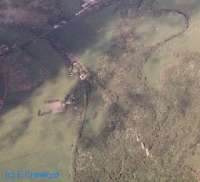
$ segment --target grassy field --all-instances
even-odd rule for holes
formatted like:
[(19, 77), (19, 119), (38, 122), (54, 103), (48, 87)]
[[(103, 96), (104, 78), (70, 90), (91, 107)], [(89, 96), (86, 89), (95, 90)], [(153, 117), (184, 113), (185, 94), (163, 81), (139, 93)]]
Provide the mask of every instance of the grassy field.
[[(109, 7), (99, 12), (77, 19), (68, 26), (48, 37), (65, 47), (67, 51), (79, 56), (81, 63), (87, 67), (91, 75), (90, 82), (92, 86), (87, 108), (81, 106), (77, 108), (70, 108), (64, 113), (56, 115), (37, 116), (38, 109), (44, 108), (44, 101), (50, 99), (63, 99), (66, 94), (73, 92), (73, 88), (79, 88), (78, 78), (66, 76), (63, 59), (56, 50), (52, 48), (48, 41), (40, 40), (34, 44), (10, 56), (8, 61), (17, 62), (27, 58), (31, 60), (26, 68), (33, 83), (41, 79), (38, 68), (45, 68), (47, 76), (28, 93), (11, 92), (7, 101), (7, 105), (0, 119), (0, 171), (2, 175), (7, 170), (21, 170), (26, 169), (36, 171), (60, 171), (61, 177), (56, 181), (61, 182), (71, 181), (84, 182), (96, 181), (111, 182), (121, 181), (126, 182), (158, 182), (172, 181), (181, 182), (196, 181), (195, 174), (199, 173), (199, 98), (199, 50), (198, 29), (199, 22), (198, 1), (189, 2), (172, 0), (167, 3), (163, 0), (159, 0), (151, 6), (152, 1), (148, 0), (138, 10), (132, 5), (125, 3), (132, 1), (124, 1), (119, 8)], [(172, 10), (174, 8), (179, 9), (190, 16), (189, 28), (185, 32), (165, 43), (162, 42), (183, 30), (185, 26), (185, 20), (183, 16)], [(4, 41), (12, 41), (16, 39), (21, 41), (34, 36), (27, 32), (26, 36), (22, 37), (14, 31), (13, 37), (4, 40), (6, 32), (1, 34)], [(71, 7), (76, 9), (78, 2), (66, 4), (66, 8)], [(150, 152), (149, 156), (142, 148), (142, 144)], [(86, 111), (83, 122), (82, 118), (82, 110)], [(171, 8), (170, 11), (162, 11), (161, 8)], [(1, 182), (7, 182), (2, 178)], [(84, 125), (80, 128), (82, 121)]]
[[(39, 47), (33, 46), (30, 47), (29, 53), (35, 55), (33, 59), (31, 69), (38, 69), (41, 64), (46, 67), (50, 74), (49, 79), (35, 89), (24, 98), (14, 98), (19, 97), (20, 93), (13, 93), (7, 102), (11, 104), (11, 108), (2, 115), (1, 120), (1, 150), (0, 169), (3, 173), (7, 169), (27, 169), (35, 171), (47, 170), (46, 171), (56, 170), (61, 172), (63, 177), (62, 177), (61, 181), (65, 181), (65, 179), (69, 179), (72, 150), (73, 138), (77, 135), (76, 128), (79, 121), (77, 118), (79, 116), (70, 117), (66, 114), (59, 116), (46, 116), (40, 119), (37, 115), (38, 109), (43, 108), (44, 106), (44, 101), (50, 99), (63, 99), (66, 94), (70, 92), (70, 91), (76, 83), (76, 80), (67, 77), (63, 66), (63, 59), (43, 41), (39, 42)], [(37, 79), (37, 75), (32, 74), (32, 80)], [(44, 50), (42, 51), (36, 51), (38, 50)]]
[[(44, 101), (50, 99), (62, 99), (74, 88), (77, 83), (77, 78), (66, 76), (66, 72), (64, 66), (64, 60), (51, 46), (46, 40), (40, 40), (22, 51), (20, 50), (7, 59), (12, 62), (20, 62), (21, 59), (30, 59), (31, 61), (26, 68), (29, 72), (30, 79), (33, 83), (40, 79), (38, 70), (42, 67), (44, 67), (48, 77), (31, 91), (27, 93), (11, 92), (6, 102), (6, 110), (0, 119), (1, 123), (0, 146), (0, 169), (2, 177), (0, 181), (6, 181), (4, 174), (6, 170), (21, 170), (44, 171), (59, 171), (61, 176), (57, 181), (62, 182), (70, 181), (72, 180), (73, 146), (75, 142), (81, 117), (79, 111), (73, 113), (72, 111), (67, 112), (60, 115), (48, 115), (41, 118), (37, 116), (38, 109), (44, 108)], [(69, 26), (66, 26), (58, 38), (61, 38), (66, 46), (66, 49), (73, 50), (73, 53), (80, 54), (80, 49), (85, 50), (88, 46), (96, 34), (96, 28), (93, 28), (93, 24), (96, 20), (95, 17), (92, 24), (90, 20), (86, 20), (82, 24), (82, 20), (78, 20)], [(34, 37), (27, 32), (21, 39), (22, 32), (16, 32), (8, 29), (9, 31), (2, 32), (2, 37), (5, 42), (12, 42), (16, 40), (22, 42)], [(89, 63), (88, 56), (83, 56), (82, 60)], [(81, 36), (82, 32), (86, 36)], [(104, 17), (107, 17), (107, 11)], [(32, 180), (23, 180), (27, 182)], [(11, 33), (13, 37), (9, 37)], [(87, 51), (91, 51), (89, 47)]]

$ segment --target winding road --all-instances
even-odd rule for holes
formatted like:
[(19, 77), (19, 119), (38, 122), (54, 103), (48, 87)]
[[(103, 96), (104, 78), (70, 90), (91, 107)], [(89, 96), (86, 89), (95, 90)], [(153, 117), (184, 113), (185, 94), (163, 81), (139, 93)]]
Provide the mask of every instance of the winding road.
[[(3, 58), (7, 56), (17, 49), (24, 49), (31, 44), (36, 42), (40, 39), (45, 37), (51, 33), (60, 29), (66, 25), (68, 23), (72, 21), (77, 17), (82, 15), (83, 14), (79, 14), (75, 13), (75, 14), (68, 18), (64, 18), (60, 20), (55, 24), (54, 24), (50, 30), (41, 35), (37, 36), (37, 38), (29, 40), (24, 43), (17, 45), (16, 43), (12, 45), (9, 49), (4, 51), (0, 56)], [(156, 10), (154, 9), (152, 10), (161, 14), (165, 13), (166, 14), (171, 13), (175, 13), (184, 17), (185, 23), (183, 30), (165, 39), (153, 46), (148, 49), (148, 53), (146, 59), (144, 60), (148, 61), (149, 58), (155, 51), (168, 42), (182, 35), (188, 30), (190, 23), (190, 17), (185, 13), (179, 10), (173, 9), (162, 9)], [(72, 171), (72, 175), (73, 181), (76, 181), (76, 172), (77, 164), (78, 146), (86, 119), (86, 116), (88, 104), (88, 96), (87, 89), (84, 88), (83, 91), (84, 102), (83, 105), (83, 111), (82, 111), (79, 125), (78, 130), (78, 134), (75, 140), (73, 147), (73, 154)], [(7, 95), (5, 72), (4, 74), (0, 74), (0, 101), (2, 100), (3, 101)], [(138, 9), (142, 6), (143, 1), (139, 1)], [(82, 85), (88, 84), (87, 81), (82, 81)], [(110, 2), (114, 2), (116, 0), (114, 0)], [(2, 92), (1, 88), (4, 88)], [(0, 109), (1, 111), (1, 107), (0, 105)]]
[[(179, 37), (185, 33), (188, 29), (190, 25), (190, 18), (188, 14), (177, 9), (154, 9), (152, 6), (152, 11), (153, 11), (160, 14), (167, 14), (172, 13), (182, 16), (184, 19), (184, 28), (179, 32), (159, 42), (155, 45), (148, 48), (148, 49), (145, 60), (147, 62), (148, 60), (154, 52), (165, 44), (174, 39)], [(155, 0), (154, 2), (156, 2)]]

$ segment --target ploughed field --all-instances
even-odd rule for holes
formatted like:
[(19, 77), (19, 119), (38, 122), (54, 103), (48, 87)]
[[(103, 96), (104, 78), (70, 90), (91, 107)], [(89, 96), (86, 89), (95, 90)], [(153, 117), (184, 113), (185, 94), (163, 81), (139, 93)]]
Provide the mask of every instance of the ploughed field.
[[(75, 181), (88, 182), (101, 181), (105, 182), (118, 181), (167, 181), (198, 181), (200, 166), (199, 150), (200, 127), (199, 118), (200, 102), (199, 98), (200, 88), (199, 80), (200, 74), (199, 28), (200, 4), (198, 0), (189, 1), (177, 0), (154, 0), (135, 1), (125, 0), (79, 18), (44, 39), (40, 39), (22, 50), (20, 49), (6, 57), (6, 66), (10, 67), (8, 96), (6, 100), (4, 109), (0, 117), (0, 170), (2, 174), (7, 170), (59, 171), (61, 175), (58, 182)], [(48, 23), (42, 17), (40, 22), (32, 22), (20, 21), (21, 27), (13, 25), (11, 20), (1, 24), (9, 23), (9, 27), (4, 25), (0, 33), (0, 40), (4, 43), (23, 42), (35, 37), (49, 28)], [(45, 101), (53, 99), (63, 100), (67, 94), (73, 94), (75, 98), (75, 104), (69, 106), (64, 113), (46, 115), (38, 118), (38, 109), (45, 109)], [(70, 76), (66, 73), (65, 58), (59, 53), (64, 51), (79, 57), (80, 63), (86, 67), (90, 75), (87, 81), (82, 81), (76, 76)], [(65, 16), (78, 9), (79, 1), (65, 1), (61, 3)], [(48, 11), (41, 9), (40, 13), (48, 19)], [(27, 7), (21, 2), (19, 7), (23, 7), (23, 14)], [(59, 14), (54, 5), (54, 18)], [(7, 6), (11, 7), (14, 1), (7, 1)], [(34, 14), (38, 7), (34, 4)], [(0, 95), (2, 85), (0, 79)], [(2, 182), (7, 181), (3, 177)], [(34, 29), (30, 28), (34, 24)]]

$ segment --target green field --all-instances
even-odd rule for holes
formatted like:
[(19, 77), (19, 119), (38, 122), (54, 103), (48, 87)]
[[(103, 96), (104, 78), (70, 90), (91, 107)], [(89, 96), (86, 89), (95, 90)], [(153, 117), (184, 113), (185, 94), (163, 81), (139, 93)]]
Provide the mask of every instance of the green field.
[[(121, 4), (117, 4), (79, 18), (47, 37), (63, 47), (69, 52), (79, 57), (81, 63), (89, 70), (90, 76), (88, 82), (81, 82), (76, 76), (68, 77), (64, 64), (64, 59), (48, 40), (40, 39), (23, 50), (19, 49), (6, 58), (7, 63), (15, 70), (23, 69), (28, 78), (13, 82), (3, 111), (0, 117), (0, 171), (1, 175), (0, 182), (6, 182), (4, 176), (5, 170), (55, 171), (59, 171), (62, 176), (55, 181), (62, 182), (187, 182), (197, 181), (200, 166), (199, 149), (199, 131), (200, 127), (199, 118), (199, 92), (200, 88), (199, 79), (200, 58), (198, 33), (200, 22), (199, 4), (198, 0), (189, 2), (174, 0), (166, 1), (160, 0), (156, 3), (151, 0), (145, 0), (138, 10), (136, 1), (124, 0)], [(38, 118), (38, 110), (46, 108), (44, 102), (51, 99), (63, 99), (68, 94), (73, 94), (77, 96), (78, 104), (70, 106), (64, 113), (46, 115)], [(23, 28), (5, 26), (0, 33), (0, 39), (2, 43), (23, 42), (36, 36), (27, 27)], [(63, 1), (63, 10), (66, 17), (77, 9), (79, 1)], [(33, 86), (29, 91), (17, 91), (17, 84), (31, 82)], [(87, 87), (85, 83), (89, 83), (91, 87), (86, 98), (85, 93)], [(188, 23), (185, 16), (178, 11), (186, 13), (190, 18)], [(19, 1), (19, 7), (26, 1)], [(43, 26), (41, 32), (46, 31)], [(88, 100), (87, 105), (84, 100)], [(28, 182), (33, 180), (23, 180)]]

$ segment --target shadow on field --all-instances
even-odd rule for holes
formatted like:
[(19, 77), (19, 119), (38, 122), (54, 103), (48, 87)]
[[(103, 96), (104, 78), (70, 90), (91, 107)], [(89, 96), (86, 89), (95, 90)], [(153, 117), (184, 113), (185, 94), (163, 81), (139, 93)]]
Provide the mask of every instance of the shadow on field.
[[(65, 64), (66, 58), (61, 54), (65, 51), (76, 54), (82, 52), (87, 49), (94, 44), (97, 40), (97, 33), (98, 29), (105, 25), (113, 14), (113, 7), (108, 7), (97, 13), (91, 14), (84, 17), (81, 17), (68, 24), (62, 29), (47, 36), (42, 40), (41, 39), (26, 47), (24, 49), (12, 54), (7, 57), (5, 61), (8, 68), (14, 66), (19, 67), (19, 72), (21, 67), (25, 67), (24, 69), (29, 78), (27, 79), (31, 82), (37, 82), (31, 91), (27, 91), (17, 92), (9, 90), (9, 94), (5, 102), (5, 108), (2, 113), (2, 115), (11, 109), (17, 106), (27, 99), (31, 97), (32, 93), (38, 88), (48, 81), (56, 78), (58, 74), (61, 69)], [(41, 67), (44, 68), (47, 73), (47, 78), (40, 78), (39, 71)], [(30, 60), (27, 64), (23, 59), (27, 56)], [(19, 84), (23, 83), (26, 79), (22, 80), (18, 80)], [(60, 50), (53, 49), (58, 45)], [(101, 20), (99, 24), (95, 24), (97, 20)], [(92, 17), (92, 22), (89, 21), (91, 15)], [(35, 36), (31, 32), (31, 38)], [(22, 39), (24, 39), (23, 35), (20, 35)], [(17, 39), (20, 40), (20, 37)]]

